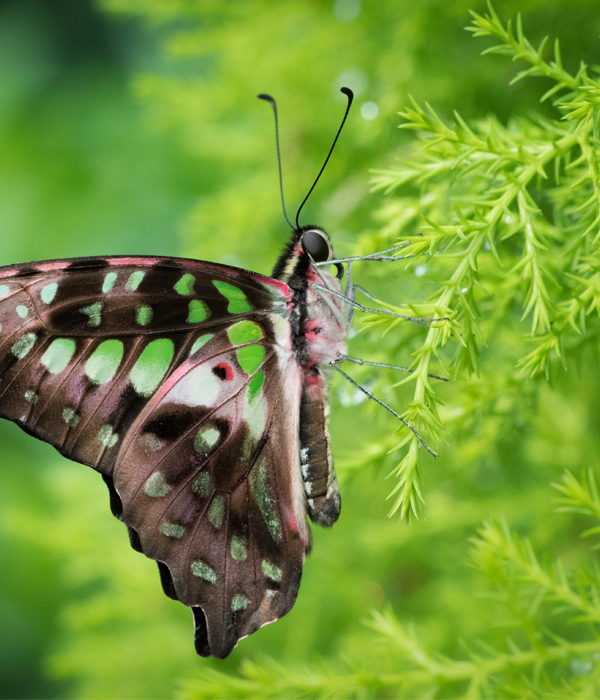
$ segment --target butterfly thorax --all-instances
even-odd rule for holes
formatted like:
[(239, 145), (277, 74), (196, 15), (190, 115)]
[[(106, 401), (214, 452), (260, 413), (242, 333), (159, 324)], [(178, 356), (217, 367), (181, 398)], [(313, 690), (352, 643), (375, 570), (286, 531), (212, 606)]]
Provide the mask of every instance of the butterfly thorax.
[(326, 287), (340, 296), (342, 292), (339, 280), (324, 269), (314, 265), (314, 260), (302, 245), (302, 236), (308, 231), (317, 231), (329, 247), (328, 255), (330, 259), (334, 256), (326, 233), (314, 227), (305, 227), (294, 232), (288, 245), (274, 269), (273, 277), (287, 284), (292, 291), (291, 310), (289, 318), (292, 328), (292, 348), (299, 364), (304, 371), (306, 382), (312, 385), (320, 376), (327, 376), (330, 363), (346, 354), (345, 339), (348, 331), (347, 314), (344, 303), (336, 296), (314, 286)]

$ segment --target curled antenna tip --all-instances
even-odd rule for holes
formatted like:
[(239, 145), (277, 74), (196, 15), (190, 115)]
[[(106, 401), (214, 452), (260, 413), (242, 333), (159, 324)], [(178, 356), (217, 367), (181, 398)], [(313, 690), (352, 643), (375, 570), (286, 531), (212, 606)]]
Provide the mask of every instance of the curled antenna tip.
[(299, 219), (300, 213), (319, 180), (327, 164), (336, 144), (347, 118), (350, 108), (352, 104), (354, 95), (351, 89), (347, 87), (342, 87), (341, 92), (348, 98), (348, 102), (343, 119), (324, 163), (308, 193), (302, 202), (296, 214), (296, 229), (300, 229)]
[(283, 185), (281, 161), (279, 139), (277, 108), (276, 102), (274, 98), (268, 94), (260, 93), (257, 97), (270, 103), (273, 111), (275, 123), (275, 128), (276, 146), (278, 166), (281, 200), (284, 218), (293, 231), (294, 227), (287, 216), (284, 198)]
[[(349, 104), (351, 105), (354, 97), (354, 93), (351, 89), (346, 87), (342, 87), (340, 91), (347, 96), (349, 100)], [(262, 96), (264, 100), (264, 98), (266, 96)]]

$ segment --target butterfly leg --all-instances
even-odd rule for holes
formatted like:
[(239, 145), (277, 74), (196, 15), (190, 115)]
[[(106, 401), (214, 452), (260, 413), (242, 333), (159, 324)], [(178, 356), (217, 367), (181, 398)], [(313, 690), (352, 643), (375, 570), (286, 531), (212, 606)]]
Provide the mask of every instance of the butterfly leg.
[[(346, 297), (353, 302), (355, 299), (355, 285), (351, 282), (352, 268), (352, 261), (347, 262), (347, 278), (344, 292)], [(350, 303), (347, 320), (349, 329), (353, 323), (355, 307)]]
[(411, 425), (395, 411), (367, 389), (354, 380), (347, 374), (337, 366), (337, 363), (344, 360), (340, 359), (330, 363), (331, 366), (356, 388), (365, 394), (369, 398), (373, 400), (387, 410), (404, 424), (417, 438), (421, 444), (433, 457), (437, 457), (436, 453), (431, 450), (425, 441), (415, 428)]
[(414, 257), (414, 255), (402, 256), (385, 255), (389, 253), (408, 246), (408, 242), (403, 242), (403, 243), (383, 251), (373, 253), (362, 256), (356, 256), (344, 258), (336, 258), (322, 262), (315, 263), (316, 266), (322, 266), (340, 263), (345, 263), (363, 261), (369, 261), (373, 260), (378, 261), (396, 261)]
[[(439, 318), (428, 318), (414, 317), (395, 313), (382, 309), (376, 309), (365, 306), (346, 296), (345, 294), (339, 293), (325, 286), (313, 282), (312, 287), (344, 301), (355, 308), (361, 311), (398, 318), (404, 319), (421, 325), (428, 324), (439, 321), (447, 320), (447, 317)], [(358, 289), (365, 292), (359, 285), (353, 285), (354, 289)], [(367, 292), (364, 293), (371, 298), (377, 299)]]
[[(379, 363), (363, 360), (359, 358), (355, 358), (348, 356), (342, 356), (335, 361), (338, 362), (349, 361), (360, 365), (378, 367), (403, 371), (412, 373), (414, 370), (406, 367), (398, 366), (385, 363)], [(438, 379), (442, 381), (449, 381), (449, 379), (432, 374), (426, 375), (429, 377)]]

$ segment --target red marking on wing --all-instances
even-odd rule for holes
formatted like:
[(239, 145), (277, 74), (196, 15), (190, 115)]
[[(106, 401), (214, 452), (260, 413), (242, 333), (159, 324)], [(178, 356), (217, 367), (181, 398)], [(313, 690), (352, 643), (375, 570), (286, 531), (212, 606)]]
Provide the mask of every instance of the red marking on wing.
[[(228, 363), (222, 362), (217, 364), (213, 367), (213, 371), (217, 369), (223, 370), (225, 374), (222, 378), (226, 381), (232, 381), (234, 378), (234, 372), (232, 367)], [(223, 374), (221, 373), (220, 377)]]
[(290, 528), (291, 529), (296, 532), (298, 531), (296, 520), (293, 517), (288, 520), (288, 524)]
[(291, 290), (288, 285), (278, 280), (271, 278), (261, 276), (254, 273), (258, 279), (259, 276), (260, 278), (258, 281), (266, 287), (270, 287), (275, 290), (289, 302), (291, 301), (292, 295)]
[(69, 267), (70, 263), (58, 260), (53, 262), (45, 263), (38, 265), (36, 269), (40, 272), (44, 272), (61, 270)]

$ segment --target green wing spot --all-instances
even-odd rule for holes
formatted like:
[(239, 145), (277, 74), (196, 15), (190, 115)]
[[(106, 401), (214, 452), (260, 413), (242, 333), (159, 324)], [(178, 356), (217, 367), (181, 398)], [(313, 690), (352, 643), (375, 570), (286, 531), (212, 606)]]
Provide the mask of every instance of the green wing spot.
[(282, 570), (278, 567), (267, 560), (262, 560), (262, 570), (265, 576), (276, 582), (281, 582), (282, 578)]
[(79, 422), (79, 418), (72, 409), (67, 408), (62, 411), (63, 420), (69, 425), (73, 427), (77, 426)]
[(192, 491), (202, 497), (207, 498), (211, 491), (211, 478), (210, 473), (206, 472), (201, 472), (198, 476), (193, 483), (192, 487)]
[(102, 342), (96, 349), (86, 363), (85, 368), (85, 372), (89, 379), (96, 384), (104, 384), (112, 380), (122, 360), (124, 350), (123, 343), (119, 340), (113, 339)]
[(3, 298), (9, 295), (10, 291), (10, 287), (7, 285), (0, 285), (0, 298)]
[(132, 369), (130, 375), (131, 380), (135, 390), (140, 396), (147, 397), (151, 396), (157, 388), (163, 379), (171, 363), (174, 353), (174, 345), (173, 341), (167, 338), (161, 338), (150, 342), (145, 348)]
[(50, 373), (55, 375), (63, 371), (69, 364), (75, 352), (76, 344), (74, 340), (66, 338), (60, 338), (54, 340), (48, 348), (40, 361), (47, 369)]
[(101, 311), (103, 307), (103, 302), (96, 302), (92, 304), (79, 310), (80, 312), (89, 316), (88, 326), (92, 327), (96, 327), (100, 326), (101, 322)]
[(247, 547), (244, 538), (233, 535), (231, 543), (231, 554), (234, 560), (243, 561), (247, 559)]
[(106, 294), (111, 291), (114, 287), (115, 283), (117, 279), (117, 273), (113, 272), (109, 272), (105, 277), (102, 288), (102, 292)]
[(136, 307), (136, 320), (138, 324), (144, 326), (148, 324), (151, 320), (153, 316), (153, 312), (151, 306), (147, 305)]
[(244, 595), (236, 594), (232, 600), (231, 608), (233, 612), (238, 612), (236, 611), (244, 610), (248, 607), (249, 601)]
[(265, 348), (261, 345), (250, 345), (239, 348), (236, 352), (238, 361), (242, 369), (249, 374), (252, 374), (261, 364), (264, 359), (265, 353)]
[(208, 521), (216, 528), (220, 528), (223, 522), (225, 511), (225, 498), (221, 495), (215, 495), (208, 512)]
[(204, 346), (208, 342), (214, 337), (214, 334), (206, 334), (199, 337), (194, 343), (190, 351), (190, 356), (192, 355)]
[(253, 342), (265, 336), (263, 329), (259, 324), (249, 321), (244, 320), (234, 325), (227, 331), (230, 342), (235, 346)]
[(220, 432), (217, 428), (210, 426), (200, 428), (195, 437), (194, 442), (194, 447), (196, 451), (204, 455), (205, 455), (218, 443), (220, 436)]
[(263, 460), (253, 468), (250, 477), (250, 484), (253, 495), (258, 505), (264, 520), (271, 535), (276, 542), (280, 542), (282, 538), (281, 526), (276, 514), (267, 479), (267, 473), (265, 460)]
[(132, 273), (129, 277), (125, 287), (127, 291), (133, 292), (137, 290), (142, 281), (145, 276), (145, 272), (139, 270)]
[(213, 283), (220, 293), (229, 301), (228, 312), (232, 314), (244, 313), (245, 312), (251, 311), (255, 308), (250, 303), (245, 293), (239, 288), (228, 283), (216, 280), (213, 280)]
[(165, 522), (161, 527), (161, 532), (165, 535), (169, 537), (173, 537), (178, 539), (182, 537), (185, 531), (184, 527), (179, 525)]
[(50, 304), (54, 300), (58, 287), (58, 283), (54, 282), (48, 284), (42, 288), (40, 295), (42, 301), (46, 304)]
[(153, 498), (159, 498), (164, 496), (172, 489), (166, 482), (161, 472), (155, 471), (145, 483), (144, 490), (147, 495)]
[(207, 305), (203, 301), (195, 299), (190, 301), (189, 306), (189, 314), (187, 320), (188, 323), (200, 323), (210, 317), (210, 311)]
[(11, 351), (18, 359), (22, 359), (30, 352), (34, 345), (38, 337), (33, 333), (28, 333), (21, 338), (12, 346)]
[(217, 579), (216, 575), (213, 569), (207, 564), (201, 561), (195, 561), (191, 563), (191, 568), (193, 575), (203, 579), (212, 584), (216, 583)]
[(263, 371), (258, 371), (252, 378), (249, 383), (248, 388), (248, 399), (251, 403), (260, 393), (264, 384), (265, 374)]
[(113, 433), (113, 428), (109, 425), (104, 425), (98, 433), (97, 438), (99, 442), (108, 448), (110, 448), (114, 446), (118, 440), (118, 434)]
[(185, 296), (190, 296), (194, 294), (194, 288), (195, 278), (192, 274), (186, 273), (180, 279), (174, 286), (175, 291), (179, 294)]
[(16, 311), (19, 317), (23, 319), (27, 317), (29, 312), (28, 307), (24, 305), (19, 305), (16, 307)]

